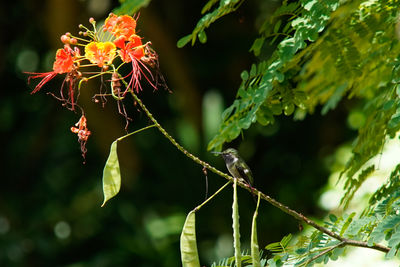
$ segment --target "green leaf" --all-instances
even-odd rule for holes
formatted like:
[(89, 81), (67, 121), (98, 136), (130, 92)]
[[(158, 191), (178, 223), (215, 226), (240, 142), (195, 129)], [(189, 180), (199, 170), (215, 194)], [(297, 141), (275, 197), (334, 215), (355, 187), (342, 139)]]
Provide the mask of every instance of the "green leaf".
[(243, 81), (247, 81), (249, 77), (249, 74), (245, 69), (240, 75)]
[(261, 52), (262, 47), (265, 41), (265, 37), (259, 37), (261, 38), (257, 38), (254, 42), (249, 51), (254, 53), (255, 56), (259, 56)]
[(146, 7), (147, 7), (151, 0), (126, 0), (122, 1), (120, 0), (121, 4), (121, 6), (113, 10), (113, 13), (120, 15), (126, 14), (133, 15), (141, 9), (141, 8)]
[(400, 243), (400, 231), (398, 231), (393, 234), (392, 235), (388, 241), (388, 246), (391, 247), (398, 247), (398, 246)]
[(101, 206), (102, 208), (106, 202), (116, 195), (119, 192), (121, 184), (121, 179), (120, 170), (117, 152), (117, 140), (112, 143), (109, 156), (106, 162), (103, 172), (103, 188), (104, 200)]
[(179, 39), (177, 43), (177, 47), (180, 48), (184, 47), (192, 38), (192, 34), (190, 34), (186, 36), (181, 38), (182, 39)]
[(331, 222), (335, 223), (338, 219), (334, 214), (329, 214), (329, 218)]
[(201, 12), (201, 14), (203, 14), (210, 10), (213, 5), (214, 5), (219, 1), (217, 0), (209, 0), (203, 8)]
[(357, 214), (354, 212), (352, 213), (345, 219), (345, 223), (344, 223), (342, 228), (340, 232), (340, 235), (343, 236), (343, 235), (346, 231), (352, 222), (353, 221), (353, 217)]
[(321, 112), (322, 115), (326, 115), (328, 111), (335, 108), (341, 99), (347, 87), (347, 83), (341, 85), (336, 88), (334, 93), (325, 104), (322, 109)]
[(392, 247), (389, 252), (385, 255), (385, 259), (388, 259), (386, 260), (393, 258), (397, 252), (399, 250), (395, 247)]
[(198, 35), (199, 41), (202, 43), (206, 43), (207, 41), (207, 36), (204, 30), (203, 30), (199, 32)]
[(400, 216), (394, 215), (392, 215), (387, 217), (378, 224), (375, 228), (371, 234), (369, 239), (368, 240), (368, 245), (372, 245), (381, 241), (385, 238), (386, 234), (387, 233), (396, 227), (400, 224)]
[(187, 216), (186, 220), (184, 224), (180, 239), (180, 245), (182, 265), (184, 267), (199, 267), (200, 263), (198, 254), (196, 238), (195, 221), (195, 212), (191, 211)]
[(283, 110), (284, 108), (284, 114), (287, 116), (291, 115), (294, 112), (295, 108), (294, 104), (292, 103), (284, 103)]
[(260, 256), (259, 247), (257, 237), (257, 230), (256, 221), (258, 214), (258, 209), (260, 201), (260, 194), (259, 192), (258, 197), (257, 206), (253, 216), (252, 226), (251, 235), (251, 248), (252, 266), (255, 267), (261, 267)]
[(278, 32), (282, 22), (280, 19), (274, 26), (273, 32), (276, 33)]
[(292, 238), (292, 234), (288, 234), (288, 235), (283, 237), (281, 241), (269, 244), (264, 248), (274, 253), (282, 253), (288, 245)]

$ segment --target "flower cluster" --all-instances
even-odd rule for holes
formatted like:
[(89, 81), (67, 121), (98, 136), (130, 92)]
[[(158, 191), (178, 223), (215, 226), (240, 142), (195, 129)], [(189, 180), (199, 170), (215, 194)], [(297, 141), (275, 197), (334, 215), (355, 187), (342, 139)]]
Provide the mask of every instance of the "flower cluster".
[[(77, 135), (84, 157), (86, 150), (85, 145), (91, 133), (87, 128), (87, 122), (82, 108), (78, 103), (78, 97), (83, 82), (106, 75), (106, 80), (111, 81), (109, 93), (100, 92), (94, 95), (93, 99), (97, 102), (99, 96), (104, 101), (105, 97), (112, 96), (118, 101), (118, 110), (126, 119), (128, 124), (129, 118), (123, 106), (121, 110), (122, 101), (127, 93), (138, 93), (142, 88), (140, 81), (143, 76), (153, 88), (157, 89), (158, 82), (157, 77), (162, 77), (158, 69), (158, 59), (156, 53), (150, 48), (150, 42), (143, 44), (142, 39), (136, 32), (137, 19), (127, 15), (118, 16), (111, 13), (105, 21), (102, 27), (96, 27), (96, 21), (92, 18), (88, 20), (92, 25), (92, 30), (80, 24), (79, 36), (74, 36), (70, 33), (63, 34), (60, 38), (65, 47), (57, 50), (52, 71), (43, 73), (29, 73), (28, 83), (32, 79), (41, 79), (30, 94), (36, 93), (47, 83), (55, 77), (60, 75), (64, 78), (59, 95), (49, 93), (59, 100), (69, 109), (75, 111), (77, 106), (81, 111), (82, 115), (75, 127), (71, 127), (71, 131)], [(130, 66), (128, 73), (121, 74), (121, 66), (126, 64)], [(102, 78), (102, 88), (104, 83)]]

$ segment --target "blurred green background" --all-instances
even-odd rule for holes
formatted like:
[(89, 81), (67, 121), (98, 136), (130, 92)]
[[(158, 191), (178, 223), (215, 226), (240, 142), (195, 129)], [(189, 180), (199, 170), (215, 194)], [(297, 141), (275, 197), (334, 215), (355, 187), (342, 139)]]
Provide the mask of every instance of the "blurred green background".
[[(80, 100), (85, 109), (92, 135), (87, 145), (86, 164), (83, 164), (77, 137), (68, 130), (81, 116), (64, 108), (46, 92), (58, 92), (62, 80), (55, 79), (34, 95), (29, 95), (35, 84), (27, 85), (27, 75), (22, 71), (43, 72), (51, 70), (55, 50), (63, 46), (59, 38), (66, 31), (77, 34), (79, 24), (89, 25), (88, 19), (104, 20), (110, 11), (119, 6), (118, 1), (96, 0), (51, 0), (43, 1), (24, 0), (20, 1), (3, 1), (0, 5), (2, 25), (0, 48), (1, 97), (0, 102), (0, 129), (3, 154), (0, 193), (0, 266), (180, 266), (179, 237), (186, 214), (205, 199), (205, 180), (201, 167), (190, 160), (173, 146), (154, 128), (119, 142), (118, 151), (123, 179), (121, 192), (104, 207), (100, 208), (103, 199), (101, 183), (102, 172), (112, 141), (125, 134), (125, 119), (118, 114), (116, 104), (109, 100), (105, 108), (91, 101), (91, 96), (98, 91), (98, 84), (90, 83), (82, 90)], [(190, 33), (201, 16), (200, 11), (205, 1), (164, 0), (151, 2), (149, 6), (141, 10), (137, 28), (144, 41), (151, 41), (159, 56), (161, 69), (173, 94), (145, 86), (139, 96), (167, 131), (190, 151), (224, 171), (223, 160), (206, 151), (207, 143), (217, 130), (221, 112), (234, 100), (240, 81), (240, 73), (249, 67), (255, 59), (248, 50), (256, 37), (258, 24), (279, 5), (279, 1), (247, 1), (233, 14), (227, 16), (214, 24), (207, 30), (208, 42), (178, 49), (175, 44), (179, 38)], [(238, 148), (254, 172), (257, 188), (304, 214), (321, 217), (325, 213), (317, 207), (317, 200), (329, 174), (327, 157), (336, 147), (356, 134), (345, 125), (346, 107), (350, 102), (345, 102), (336, 110), (323, 117), (317, 114), (298, 122), (285, 116), (278, 117), (275, 125), (267, 127), (254, 126), (244, 133), (243, 137), (228, 145)], [(232, 191), (229, 187), (197, 214), (197, 237), (202, 263), (206, 265), (232, 255), (231, 214)], [(299, 222), (264, 202), (260, 207), (258, 225), (260, 247), (279, 240), (285, 234), (299, 232)], [(243, 249), (248, 249), (251, 219), (255, 204), (248, 192), (240, 189), (239, 196)], [(127, 108), (133, 120), (129, 127), (129, 132), (149, 124), (148, 118), (128, 101)], [(209, 193), (215, 192), (226, 181), (209, 172)], [(266, 58), (271, 52), (272, 47), (264, 53)]]

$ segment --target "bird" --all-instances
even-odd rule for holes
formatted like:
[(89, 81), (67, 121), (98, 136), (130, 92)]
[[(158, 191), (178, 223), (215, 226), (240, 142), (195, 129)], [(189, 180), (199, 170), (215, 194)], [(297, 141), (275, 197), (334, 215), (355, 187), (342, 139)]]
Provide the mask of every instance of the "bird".
[(252, 186), (254, 182), (251, 170), (250, 169), (246, 163), (240, 156), (237, 150), (233, 148), (229, 148), (221, 152), (213, 152), (211, 153), (223, 155), (222, 156), (229, 172), (234, 178), (236, 178), (252, 187)]

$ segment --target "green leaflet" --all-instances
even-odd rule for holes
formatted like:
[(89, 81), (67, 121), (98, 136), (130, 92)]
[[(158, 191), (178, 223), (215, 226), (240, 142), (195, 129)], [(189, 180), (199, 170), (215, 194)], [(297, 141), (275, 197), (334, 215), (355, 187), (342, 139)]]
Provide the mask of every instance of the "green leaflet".
[(399, 188), (400, 188), (400, 164), (398, 164), (392, 172), (389, 178), (386, 183), (381, 186), (370, 198), (369, 203), (370, 205), (374, 205), (384, 197), (391, 195), (393, 195), (393, 192)]
[(100, 206), (103, 207), (107, 201), (113, 197), (119, 192), (121, 184), (121, 178), (117, 152), (117, 145), (118, 139), (112, 143), (109, 156), (103, 171), (103, 189), (104, 199), (103, 204)]
[(182, 48), (183, 47), (192, 39), (192, 35), (190, 33), (189, 35), (185, 36), (178, 40), (177, 45), (178, 48)]
[(281, 253), (285, 251), (285, 250), (292, 238), (292, 234), (288, 234), (288, 235), (283, 237), (281, 241), (269, 244), (265, 247), (265, 249), (270, 251), (273, 253)]
[(142, 7), (147, 7), (151, 0), (120, 0), (121, 6), (113, 10), (114, 13), (118, 15), (128, 14), (132, 15), (139, 11)]
[(200, 267), (199, 257), (198, 255), (196, 239), (195, 224), (195, 212), (191, 211), (187, 216), (186, 220), (184, 224), (180, 239), (180, 245), (182, 265), (184, 267)]
[(203, 14), (210, 10), (214, 4), (215, 5), (218, 1), (219, 0), (209, 0), (203, 8), (201, 12), (201, 14)]
[(233, 229), (234, 248), (235, 258), (235, 262), (237, 267), (241, 267), (241, 252), (240, 245), (241, 247), (240, 241), (239, 220), (238, 200), (237, 195), (237, 180), (235, 177), (234, 181), (234, 185), (233, 202), (232, 209)]
[(251, 246), (252, 266), (255, 267), (261, 267), (260, 257), (259, 248), (257, 237), (257, 230), (256, 221), (258, 214), (258, 209), (260, 201), (260, 191), (258, 194), (258, 199), (256, 209), (253, 216), (252, 226), (251, 237)]
[[(396, 215), (390, 215), (380, 222), (375, 228), (371, 234), (369, 239), (368, 240), (368, 245), (372, 245), (376, 243), (378, 243), (385, 239), (389, 239), (389, 236), (385, 236), (389, 233), (395, 229), (397, 230), (400, 226), (400, 216)], [(398, 245), (398, 240), (396, 235), (396, 239), (395, 241), (389, 240), (389, 244), (392, 245)], [(390, 234), (390, 238), (392, 237)]]
[(203, 30), (199, 32), (198, 35), (199, 41), (202, 43), (206, 43), (207, 41), (207, 36), (204, 30)]
[(347, 188), (347, 189), (341, 200), (341, 204), (344, 204), (344, 207), (347, 207), (354, 195), (357, 190), (361, 185), (375, 170), (375, 165), (372, 165), (367, 167), (360, 173), (356, 179), (348, 179), (346, 182), (344, 187)]

